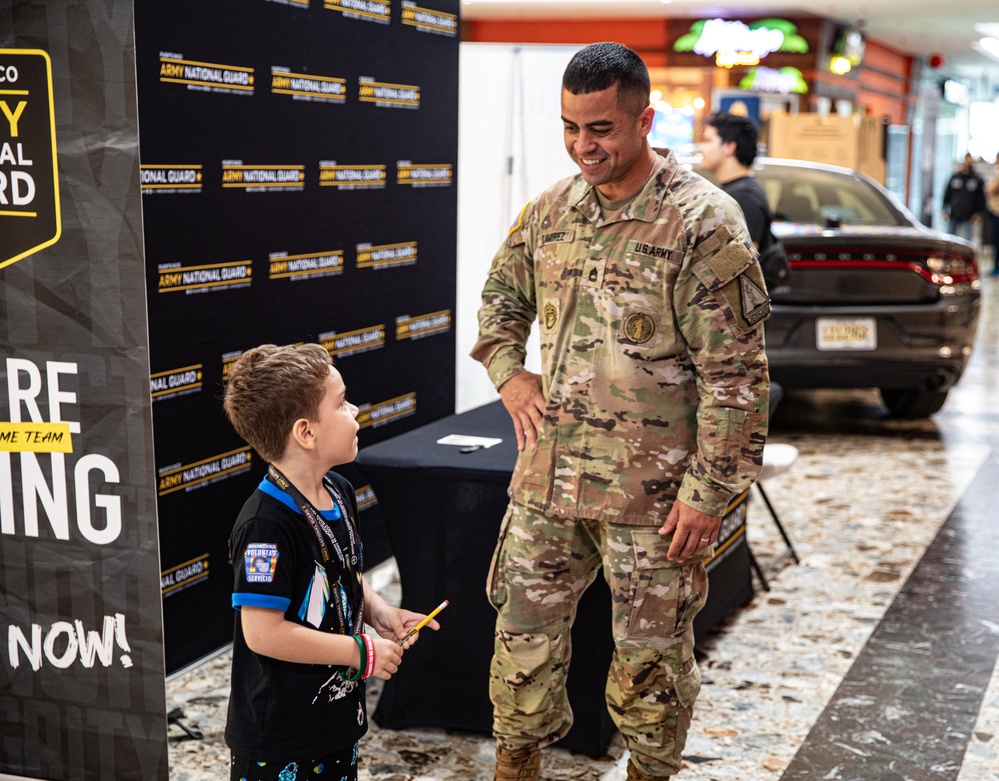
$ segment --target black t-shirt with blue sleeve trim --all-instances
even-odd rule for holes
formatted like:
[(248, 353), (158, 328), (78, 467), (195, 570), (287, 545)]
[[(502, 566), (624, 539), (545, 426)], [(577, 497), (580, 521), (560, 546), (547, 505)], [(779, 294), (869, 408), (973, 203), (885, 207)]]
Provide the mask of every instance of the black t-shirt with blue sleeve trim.
[[(232, 752), (262, 760), (299, 756), (318, 757), (353, 745), (367, 730), (363, 682), (346, 682), (334, 666), (302, 664), (277, 660), (254, 653), (247, 646), (242, 632), (240, 607), (251, 606), (282, 611), (286, 620), (321, 631), (340, 633), (337, 593), (344, 601), (354, 589), (346, 588), (336, 556), (325, 562), (314, 531), (291, 497), (265, 477), (244, 505), (236, 521), (229, 542), (234, 575), (233, 606), (236, 610), (232, 667), (232, 683), (225, 737)], [(333, 510), (321, 513), (344, 551), (348, 541), (345, 522), (335, 504)], [(356, 518), (355, 492), (345, 478), (330, 472), (342, 500), (348, 504), (348, 512)], [(355, 616), (360, 604), (349, 604), (348, 616)], [(363, 631), (363, 627), (351, 627), (353, 635)]]

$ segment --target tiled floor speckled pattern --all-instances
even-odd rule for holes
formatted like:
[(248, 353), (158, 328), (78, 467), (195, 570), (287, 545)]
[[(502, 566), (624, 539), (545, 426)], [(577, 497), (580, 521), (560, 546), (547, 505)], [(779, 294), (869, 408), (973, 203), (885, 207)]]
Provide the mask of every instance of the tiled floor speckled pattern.
[[(703, 684), (680, 778), (691, 781), (778, 781), (867, 641), (999, 438), (999, 279), (984, 278), (984, 315), (974, 362), (942, 412), (927, 421), (888, 421), (874, 391), (788, 393), (774, 422), (770, 441), (794, 444), (801, 454), (792, 469), (766, 485), (801, 558), (800, 566), (784, 561), (769, 574), (771, 591), (763, 592), (701, 644)], [(439, 730), (373, 730), (362, 741), (360, 779), (478, 781), (492, 779), (492, 741), (487, 736)], [(189, 722), (205, 732), (204, 740), (188, 740), (177, 727), (171, 727), (170, 760), (172, 781), (227, 778), (227, 750), (223, 742), (229, 657), (224, 654), (167, 683), (168, 703), (182, 707)], [(993, 676), (967, 747), (962, 770), (941, 777), (967, 781), (999, 780), (999, 681)], [(597, 761), (558, 749), (545, 752), (542, 778), (623, 781), (624, 747), (616, 737), (606, 757)], [(765, 563), (782, 550), (782, 542), (759, 500), (750, 509), (749, 539), (758, 558)], [(391, 564), (372, 574), (389, 596), (398, 592)], [(857, 776), (879, 781), (881, 775)], [(375, 701), (377, 685), (368, 694)]]

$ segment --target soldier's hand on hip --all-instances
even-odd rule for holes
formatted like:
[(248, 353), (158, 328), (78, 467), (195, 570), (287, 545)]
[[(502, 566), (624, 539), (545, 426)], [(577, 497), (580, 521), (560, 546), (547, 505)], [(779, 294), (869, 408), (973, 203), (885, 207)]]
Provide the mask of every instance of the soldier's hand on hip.
[(542, 389), (541, 376), (525, 370), (506, 381), (499, 389), (501, 399), (512, 419), (517, 440), (518, 451), (523, 451), (525, 444), (533, 450), (536, 445), (545, 407), (545, 400)]

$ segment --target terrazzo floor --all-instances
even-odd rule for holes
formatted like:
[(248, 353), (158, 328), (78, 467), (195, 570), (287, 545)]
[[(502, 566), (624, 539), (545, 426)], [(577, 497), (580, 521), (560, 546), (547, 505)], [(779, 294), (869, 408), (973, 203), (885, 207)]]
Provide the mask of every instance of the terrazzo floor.
[[(751, 548), (762, 563), (775, 563), (767, 574), (771, 591), (757, 590), (755, 598), (699, 643), (703, 683), (679, 778), (690, 781), (789, 781), (795, 768), (831, 740), (856, 762), (838, 762), (820, 775), (796, 774), (794, 778), (894, 780), (932, 778), (972, 781), (999, 780), (999, 678), (994, 672), (995, 654), (978, 659), (979, 683), (971, 701), (973, 727), (948, 736), (959, 743), (958, 760), (936, 769), (929, 760), (924, 775), (902, 769), (891, 757), (910, 753), (904, 741), (894, 743), (872, 723), (855, 732), (852, 743), (819, 734), (817, 724), (834, 721), (853, 668), (889, 610), (930, 547), (981, 469), (997, 474), (999, 432), (999, 279), (984, 277), (983, 318), (973, 362), (941, 412), (926, 421), (889, 420), (875, 391), (788, 391), (772, 424), (770, 441), (794, 444), (800, 455), (791, 469), (765, 485), (798, 552), (800, 565), (780, 555), (785, 548), (761, 501), (750, 505), (748, 532)], [(493, 745), (489, 736), (446, 730), (385, 730), (373, 725), (361, 744), (360, 779), (486, 781), (492, 779)], [(183, 709), (185, 724), (203, 732), (203, 739), (192, 739), (176, 725), (170, 727), (170, 776), (173, 781), (198, 781), (228, 777), (228, 752), (222, 738), (228, 694), (229, 654), (225, 653), (167, 682), (167, 704)], [(623, 781), (626, 750), (616, 736), (604, 757), (596, 760), (561, 749), (545, 750), (542, 778)], [(391, 600), (400, 592), (392, 561), (369, 573), (369, 580)], [(992, 523), (982, 501), (961, 510), (965, 524)], [(969, 550), (967, 562), (956, 562), (956, 569), (973, 581), (980, 570)], [(999, 622), (971, 616), (984, 633), (999, 636)], [(873, 746), (888, 757), (887, 764), (864, 763)], [(369, 687), (369, 710), (373, 712), (380, 688), (377, 681)], [(931, 666), (910, 671), (917, 678), (936, 674)], [(933, 599), (932, 589), (915, 597), (926, 607)]]

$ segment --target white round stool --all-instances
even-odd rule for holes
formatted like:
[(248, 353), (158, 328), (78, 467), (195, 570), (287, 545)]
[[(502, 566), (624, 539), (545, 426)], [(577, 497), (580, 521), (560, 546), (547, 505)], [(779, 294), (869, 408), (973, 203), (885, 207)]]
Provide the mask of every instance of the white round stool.
[(798, 456), (797, 448), (789, 444), (774, 443), (764, 445), (763, 463), (761, 472), (758, 479), (762, 481), (786, 471), (794, 464)]

